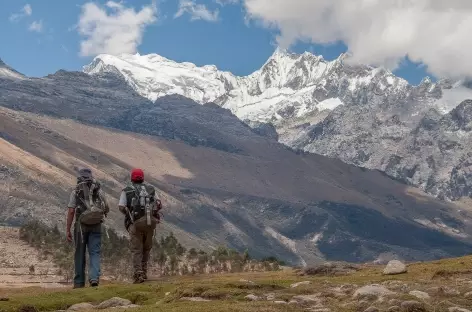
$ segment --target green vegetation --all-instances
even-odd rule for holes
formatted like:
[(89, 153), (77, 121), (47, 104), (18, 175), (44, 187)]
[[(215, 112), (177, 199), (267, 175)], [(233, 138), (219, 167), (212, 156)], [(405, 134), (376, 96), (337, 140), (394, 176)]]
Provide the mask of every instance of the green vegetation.
[[(240, 253), (233, 249), (225, 247), (220, 247), (210, 253), (192, 248), (188, 250), (182, 246), (172, 232), (169, 235), (153, 241), (151, 265), (157, 275), (166, 276), (213, 273), (233, 273), (247, 271), (270, 271), (279, 270), (280, 263), (274, 256), (260, 261), (252, 259), (247, 251)], [(50, 257), (60, 269), (59, 274), (70, 280), (73, 270), (73, 261), (74, 245), (66, 241), (63, 233), (56, 227), (49, 227), (38, 221), (32, 221), (20, 227), (20, 239), (41, 251), (44, 257)], [(102, 263), (105, 275), (110, 275), (119, 280), (129, 278), (131, 273), (131, 256), (127, 237), (120, 236), (113, 230), (109, 229), (102, 232)]]
[[(472, 256), (431, 262), (409, 264), (407, 274), (391, 276), (382, 275), (383, 266), (367, 266), (356, 272), (342, 276), (300, 276), (296, 270), (283, 270), (267, 272), (249, 272), (203, 275), (169, 276), (139, 285), (104, 282), (97, 290), (89, 287), (82, 289), (44, 289), (37, 287), (19, 289), (11, 288), (0, 289), (0, 298), (8, 298), (8, 301), (0, 301), (0, 312), (17, 312), (25, 304), (35, 307), (39, 311), (48, 311), (65, 310), (73, 304), (87, 302), (95, 304), (114, 297), (127, 299), (141, 307), (131, 310), (136, 312), (159, 311), (188, 311), (199, 312), (229, 311), (240, 312), (265, 311), (307, 311), (316, 306), (320, 309), (344, 312), (364, 311), (371, 306), (385, 312), (393, 306), (398, 306), (404, 301), (415, 300), (423, 305), (423, 309), (411, 310), (399, 309), (394, 311), (448, 312), (450, 307), (470, 308), (472, 304), (472, 297), (467, 297), (466, 293), (470, 292)], [(396, 293), (382, 301), (367, 297), (356, 299), (353, 295), (356, 289), (369, 284), (382, 284)], [(432, 297), (427, 300), (421, 300), (409, 294), (411, 289), (426, 292)], [(198, 297), (211, 301), (201, 302), (185, 301), (185, 297)], [(319, 298), (320, 302), (309, 299), (305, 301), (296, 299), (299, 295), (311, 298)], [(260, 300), (253, 302), (244, 297), (248, 295), (258, 296)], [(304, 281), (311, 282), (297, 287), (290, 287), (294, 283)], [(102, 311), (117, 311), (116, 308)], [(392, 298), (396, 303), (391, 302)]]

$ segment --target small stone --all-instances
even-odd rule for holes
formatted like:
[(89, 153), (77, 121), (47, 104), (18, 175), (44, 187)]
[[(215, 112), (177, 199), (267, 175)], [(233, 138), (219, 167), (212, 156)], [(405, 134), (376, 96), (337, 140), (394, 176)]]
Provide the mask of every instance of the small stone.
[(124, 309), (137, 308), (141, 306), (134, 304), (129, 304), (131, 305), (119, 306), (110, 308), (113, 309)]
[(171, 293), (170, 292), (166, 292), (165, 295), (165, 296), (169, 296)]
[(238, 280), (243, 283), (246, 283), (254, 285), (256, 283), (254, 282), (249, 280), (243, 279)]
[(464, 297), (467, 299), (472, 299), (472, 292), (468, 292), (464, 294)]
[(402, 309), (398, 306), (392, 306), (388, 308), (387, 311), (388, 312), (400, 312), (401, 310)]
[(406, 312), (425, 312), (427, 311), (423, 303), (416, 301), (404, 301), (403, 303), (402, 301), (401, 308)]
[(447, 310), (450, 312), (472, 312), (472, 311), (464, 308), (456, 307), (451, 307)]
[(210, 301), (210, 300), (202, 298), (203, 297), (183, 297), (179, 299), (182, 300), (189, 301), (200, 302), (206, 302)]
[(402, 301), (398, 299), (392, 299), (388, 301), (388, 304), (393, 306), (397, 306), (401, 305)]
[(274, 293), (271, 293), (263, 295), (265, 296), (266, 300), (271, 301), (275, 300), (275, 295)]
[(251, 294), (244, 297), (244, 298), (251, 301), (257, 301), (261, 299), (257, 296), (253, 294)]
[(320, 308), (313, 308), (308, 311), (317, 312), (330, 312), (332, 311), (328, 308), (322, 307), (318, 307)]
[(370, 285), (364, 286), (356, 290), (353, 295), (354, 298), (365, 298), (374, 299), (380, 297), (394, 295), (395, 293), (389, 290), (383, 286), (375, 284)]
[(67, 311), (75, 311), (88, 310), (96, 308), (91, 304), (89, 303), (77, 303), (79, 304), (75, 304), (68, 308)]
[(425, 300), (430, 299), (430, 297), (428, 293), (420, 291), (414, 290), (416, 291), (410, 291), (409, 294), (419, 299), (421, 299)]
[(320, 304), (321, 302), (321, 300), (318, 295), (314, 294), (316, 295), (298, 295), (293, 297), (292, 300), (293, 300), (301, 304), (311, 304), (315, 303)]
[(303, 282), (298, 282), (290, 285), (291, 288), (295, 288), (297, 287), (311, 284), (311, 282), (309, 281), (301, 281)]
[(0, 297), (0, 301), (9, 301), (9, 298), (5, 297)]
[(393, 275), (400, 274), (408, 272), (407, 271), (406, 265), (402, 262), (398, 260), (391, 260), (393, 261), (389, 261), (383, 272), (383, 274), (388, 275)]
[(125, 299), (117, 297), (114, 297), (104, 301), (97, 306), (97, 309), (105, 309), (109, 308), (116, 307), (128, 306), (132, 304), (130, 300)]
[(379, 312), (379, 309), (375, 307), (372, 306), (370, 307), (363, 312)]
[(277, 300), (279, 301), (274, 301), (275, 304), (287, 304), (287, 302), (285, 301)]

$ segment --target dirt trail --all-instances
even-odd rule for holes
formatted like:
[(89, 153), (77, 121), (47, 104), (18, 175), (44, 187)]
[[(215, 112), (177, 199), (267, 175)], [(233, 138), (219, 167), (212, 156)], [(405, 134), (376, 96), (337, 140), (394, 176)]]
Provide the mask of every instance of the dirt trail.
[[(41, 256), (37, 250), (19, 239), (19, 228), (4, 227), (0, 226), (0, 288), (25, 287), (29, 286), (52, 287), (65, 287), (60, 283), (64, 282), (63, 277), (58, 274), (59, 269), (55, 266), (51, 260)], [(34, 265), (34, 272), (29, 271)]]

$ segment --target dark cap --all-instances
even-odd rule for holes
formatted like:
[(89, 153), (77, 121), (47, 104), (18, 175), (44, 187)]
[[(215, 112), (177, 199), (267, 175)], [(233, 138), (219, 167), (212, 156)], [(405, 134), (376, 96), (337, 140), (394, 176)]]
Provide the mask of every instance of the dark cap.
[(79, 171), (79, 176), (85, 178), (93, 178), (91, 169), (87, 168), (81, 168)]

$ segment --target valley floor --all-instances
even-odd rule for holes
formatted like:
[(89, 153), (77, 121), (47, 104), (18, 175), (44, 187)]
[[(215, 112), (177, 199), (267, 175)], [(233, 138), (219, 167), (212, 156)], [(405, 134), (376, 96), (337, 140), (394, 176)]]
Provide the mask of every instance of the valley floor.
[[(81, 307), (85, 311), (97, 310), (100, 306), (101, 311), (190, 311), (194, 312), (229, 311), (316, 311), (320, 312), (355, 311), (429, 311), (466, 312), (472, 309), (472, 256), (454, 259), (446, 259), (434, 262), (409, 264), (407, 273), (395, 275), (383, 275), (384, 266), (364, 266), (359, 271), (340, 276), (328, 275), (322, 272), (317, 275), (302, 275), (300, 271), (290, 269), (276, 272), (189, 276), (158, 279), (139, 285), (106, 282), (97, 289), (87, 288), (76, 290), (60, 288), (50, 289), (35, 287), (16, 289), (0, 288), (0, 311), (8, 312), (19, 311), (54, 311), (61, 310), (78, 311)], [(122, 304), (127, 308), (109, 308)]]

